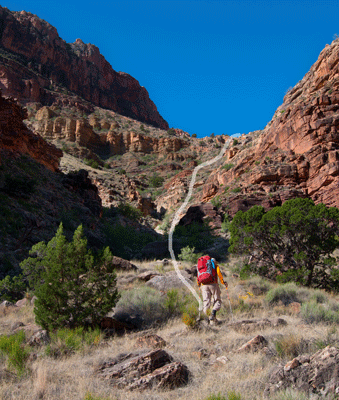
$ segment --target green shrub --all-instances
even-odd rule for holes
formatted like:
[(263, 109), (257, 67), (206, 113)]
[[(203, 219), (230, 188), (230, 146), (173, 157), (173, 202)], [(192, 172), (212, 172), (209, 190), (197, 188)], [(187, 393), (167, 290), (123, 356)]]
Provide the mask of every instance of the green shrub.
[(171, 128), (167, 130), (167, 133), (172, 136), (173, 135), (175, 135), (175, 129), (173, 128)]
[(277, 393), (270, 395), (270, 400), (309, 400), (309, 395), (304, 392), (302, 392), (292, 389), (288, 389), (284, 390), (279, 390)]
[(223, 222), (221, 224), (221, 231), (223, 232), (227, 232), (229, 230), (230, 224), (229, 217), (227, 213), (225, 212), (223, 219)]
[(190, 293), (186, 289), (182, 290), (176, 289), (171, 289), (167, 291), (164, 305), (170, 316), (177, 316), (182, 314), (185, 310), (188, 304), (196, 301)]
[(235, 187), (237, 188), (233, 188), (231, 191), (234, 193), (238, 193), (241, 192), (242, 188), (241, 190), (241, 187)]
[(237, 139), (234, 139), (233, 142), (233, 146), (235, 146), (239, 143)]
[(158, 188), (162, 186), (164, 182), (165, 179), (162, 177), (156, 174), (155, 173), (152, 177), (151, 175), (149, 182), (150, 182), (150, 186), (154, 188)]
[(158, 240), (158, 237), (150, 233), (140, 232), (136, 231), (133, 227), (127, 226), (126, 227), (118, 224), (113, 224), (109, 221), (104, 221), (104, 233), (106, 237), (106, 243), (111, 249), (114, 255), (124, 258), (129, 259), (141, 257), (141, 251), (144, 246), (149, 243)]
[(310, 295), (310, 292), (303, 288), (297, 286), (295, 283), (291, 282), (286, 284), (280, 285), (268, 291), (266, 295), (265, 300), (268, 304), (272, 305), (281, 302), (285, 305), (287, 305), (293, 302), (297, 302), (302, 303), (305, 301), (307, 301)]
[(131, 205), (127, 203), (120, 203), (118, 206), (118, 208), (119, 212), (127, 218), (131, 219), (132, 220), (137, 221), (142, 218), (142, 214), (141, 210), (138, 209)]
[(234, 391), (229, 391), (228, 393), (227, 391), (227, 396), (220, 394), (222, 393), (214, 394), (213, 394), (207, 397), (205, 400), (241, 400), (241, 395), (237, 393)]
[(99, 164), (96, 160), (90, 159), (85, 159), (84, 161), (86, 165), (87, 165), (95, 169), (98, 169), (99, 168)]
[(319, 304), (313, 300), (309, 302), (302, 304), (301, 309), (301, 315), (304, 320), (308, 323), (326, 323), (328, 324), (339, 323), (339, 317), (338, 310), (339, 306), (335, 303), (329, 304)]
[(86, 331), (83, 327), (78, 327), (74, 329), (63, 328), (50, 333), (50, 337), (51, 341), (46, 348), (45, 352), (49, 356), (57, 358), (63, 356), (67, 356), (84, 349), (85, 345), (90, 346), (98, 345), (102, 339), (102, 335), (99, 328), (92, 330), (90, 329)]
[(245, 280), (249, 278), (252, 274), (250, 267), (248, 264), (246, 264), (240, 269), (239, 274), (239, 276), (241, 280)]
[(227, 393), (227, 400), (241, 400), (241, 395), (235, 392), (235, 391), (231, 391)]
[(216, 394), (213, 394), (207, 397), (205, 400), (228, 400), (228, 397), (225, 396), (220, 393)]
[(215, 196), (211, 201), (211, 203), (214, 207), (219, 208), (220, 208), (222, 203), (220, 197), (221, 196)]
[(164, 296), (157, 290), (151, 287), (143, 286), (121, 292), (121, 297), (114, 310), (118, 313), (122, 313), (137, 317), (140, 321), (140, 325), (143, 327), (147, 327), (167, 320), (169, 316), (168, 310), (166, 310)]
[(274, 342), (275, 348), (279, 357), (291, 359), (296, 357), (301, 354), (306, 352), (309, 350), (309, 346), (307, 342), (303, 338), (296, 335), (290, 334), (291, 335), (283, 336)]
[(181, 249), (181, 252), (178, 256), (179, 259), (183, 261), (190, 262), (188, 263), (196, 264), (199, 258), (200, 257), (204, 254), (202, 253), (195, 253), (195, 247), (191, 247), (187, 246)]
[(84, 398), (84, 400), (110, 400), (109, 398), (105, 398), (98, 396), (91, 394), (93, 393), (87, 392)]
[(222, 168), (226, 170), (227, 171), (233, 168), (234, 166), (234, 164), (230, 163), (226, 164), (222, 167)]
[(7, 357), (8, 368), (14, 368), (20, 376), (23, 374), (25, 370), (26, 362), (28, 359), (30, 351), (29, 347), (25, 345), (25, 333), (21, 330), (15, 334), (8, 336), (0, 336), (0, 352)]
[(316, 302), (317, 303), (322, 304), (328, 302), (328, 297), (325, 293), (320, 290), (315, 290), (311, 295), (310, 299), (312, 302), (312, 300)]
[(108, 247), (94, 258), (91, 251), (87, 249), (87, 240), (84, 236), (81, 224), (74, 233), (72, 242), (68, 242), (63, 233), (63, 227), (61, 223), (55, 236), (47, 245), (43, 242), (34, 245), (29, 254), (36, 257), (30, 257), (23, 261), (20, 265), (28, 279), (30, 286), (34, 291), (37, 298), (34, 304), (34, 311), (36, 318), (36, 323), (48, 330), (53, 330), (63, 327), (68, 327), (72, 328), (85, 325), (89, 323), (96, 325), (114, 306), (119, 297), (116, 287), (116, 275), (113, 269), (112, 256)]
[(195, 134), (194, 132), (191, 136), (192, 138), (196, 138), (197, 136), (196, 132)]
[(253, 272), (271, 279), (275, 279), (281, 282), (288, 282), (293, 281), (302, 285), (330, 290), (339, 290), (339, 270), (335, 268), (336, 260), (333, 256), (333, 252), (339, 245), (339, 210), (333, 206), (329, 208), (320, 203), (316, 205), (310, 198), (295, 198), (266, 212), (262, 206), (255, 206), (245, 212), (239, 211), (234, 217), (230, 226), (231, 237), (230, 242), (230, 252), (251, 255), (251, 267)]
[(214, 238), (211, 234), (211, 229), (206, 223), (202, 224), (197, 222), (194, 222), (189, 225), (185, 226), (178, 224), (175, 228), (173, 236), (180, 241), (183, 246), (193, 247), (198, 251), (204, 250), (213, 243)]
[(182, 322), (190, 328), (194, 328), (197, 324), (197, 320), (199, 313), (198, 307), (197, 307), (195, 303), (190, 303), (192, 304), (188, 305), (182, 315)]
[(16, 301), (22, 299), (24, 296), (27, 288), (27, 284), (24, 279), (22, 275), (11, 277), (8, 274), (4, 279), (0, 281), (0, 300)]

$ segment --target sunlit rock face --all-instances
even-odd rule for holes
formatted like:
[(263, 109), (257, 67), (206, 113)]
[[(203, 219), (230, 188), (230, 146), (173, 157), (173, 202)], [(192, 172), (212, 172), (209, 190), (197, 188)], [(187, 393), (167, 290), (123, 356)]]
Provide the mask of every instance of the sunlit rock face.
[(11, 95), (16, 97), (22, 102), (40, 102), (45, 105), (60, 104), (70, 102), (64, 97), (71, 92), (96, 105), (116, 112), (163, 129), (169, 129), (167, 122), (160, 116), (155, 105), (150, 99), (147, 90), (134, 78), (126, 73), (116, 72), (101, 54), (96, 46), (83, 43), (81, 39), (77, 39), (74, 43), (69, 44), (59, 37), (57, 30), (47, 22), (26, 11), (12, 12), (6, 8), (0, 7), (0, 17), (2, 24), (0, 39), (0, 85), (5, 95)]

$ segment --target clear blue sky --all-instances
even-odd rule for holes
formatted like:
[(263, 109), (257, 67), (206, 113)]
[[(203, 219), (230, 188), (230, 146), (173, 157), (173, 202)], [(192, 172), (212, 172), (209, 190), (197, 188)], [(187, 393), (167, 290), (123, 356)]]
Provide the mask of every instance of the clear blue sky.
[(115, 70), (127, 72), (135, 78), (147, 89), (159, 112), (168, 122), (171, 127), (179, 128), (202, 137), (212, 133), (221, 134), (247, 133), (254, 130), (263, 129), (281, 103), (287, 90), (295, 85), (308, 71), (325, 45), (331, 43), (335, 34), (339, 34), (339, 0), (279, 0), (128, 0), (92, 1), (3, 0), (1, 4), (13, 11), (25, 10), (34, 13), (57, 28), (59, 35), (68, 42), (74, 42), (77, 38), (96, 45)]

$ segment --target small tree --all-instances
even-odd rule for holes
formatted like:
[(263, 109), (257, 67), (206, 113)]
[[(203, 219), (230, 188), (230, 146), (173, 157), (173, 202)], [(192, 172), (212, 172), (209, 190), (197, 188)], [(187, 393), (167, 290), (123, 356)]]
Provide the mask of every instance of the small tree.
[(339, 270), (333, 267), (336, 260), (332, 255), (333, 251), (339, 246), (338, 236), (339, 232), (339, 210), (333, 207), (328, 208), (323, 204), (315, 205), (311, 199), (296, 198), (285, 202), (282, 206), (274, 208), (267, 212), (260, 206), (255, 206), (246, 212), (239, 211), (230, 223), (231, 243), (230, 251), (236, 253), (246, 253), (250, 255), (248, 268), (252, 271), (264, 276), (286, 282), (292, 280), (303, 285), (334, 290), (339, 290)]
[(153, 176), (151, 176), (149, 182), (151, 187), (156, 188), (158, 188), (162, 186), (165, 180), (165, 179), (157, 174), (153, 174)]
[(187, 246), (181, 249), (181, 253), (178, 256), (179, 259), (183, 261), (190, 262), (188, 263), (196, 264), (199, 258), (200, 257), (204, 254), (202, 253), (195, 253), (195, 247), (191, 247)]
[(68, 243), (63, 233), (63, 227), (61, 223), (55, 236), (47, 245), (43, 241), (33, 246), (29, 254), (36, 256), (28, 258), (21, 263), (21, 267), (28, 278), (29, 282), (37, 297), (34, 310), (36, 322), (44, 328), (50, 330), (65, 326), (72, 328), (89, 324), (96, 325), (115, 305), (119, 297), (116, 287), (116, 275), (112, 267), (112, 255), (109, 248), (104, 249), (97, 257), (92, 256), (91, 250), (87, 250), (87, 243), (81, 224), (75, 231), (72, 242)]

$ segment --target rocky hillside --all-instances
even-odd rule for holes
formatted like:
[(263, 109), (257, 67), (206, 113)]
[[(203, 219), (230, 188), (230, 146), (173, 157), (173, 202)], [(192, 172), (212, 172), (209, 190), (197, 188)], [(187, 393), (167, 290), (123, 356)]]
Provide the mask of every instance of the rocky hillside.
[(14, 100), (0, 96), (0, 256), (0, 281), (7, 275), (16, 275), (19, 271), (19, 263), (25, 258), (33, 245), (40, 241), (49, 241), (54, 235), (59, 224), (63, 223), (66, 234), (69, 238), (78, 226), (82, 224), (92, 250), (99, 250), (108, 245), (116, 255), (134, 256), (149, 242), (155, 241), (158, 237), (152, 229), (137, 222), (118, 209), (104, 210), (98, 188), (89, 177), (89, 172), (81, 168), (84, 164), (79, 160), (80, 167), (66, 174), (60, 172), (60, 162), (63, 152), (52, 144), (47, 143), (41, 136), (29, 130), (23, 121), (28, 115)]
[[(202, 162), (210, 160), (219, 153), (228, 136), (214, 136), (198, 139), (179, 129), (171, 129), (154, 114), (148, 112), (152, 108), (148, 100), (140, 103), (137, 86), (129, 85), (134, 80), (113, 70), (94, 46), (83, 44), (79, 39), (73, 44), (68, 44), (58, 37), (55, 27), (26, 12), (17, 13), (1, 8), (3, 25), (0, 44), (0, 83), (6, 93), (17, 97), (27, 110), (25, 124), (34, 132), (64, 151), (59, 168), (66, 173), (85, 169), (98, 190), (103, 206), (117, 208), (124, 203), (141, 210), (143, 224), (162, 233), (166, 232), (176, 209), (180, 206), (187, 195), (194, 168)], [(223, 220), (233, 216), (239, 210), (245, 210), (258, 203), (268, 209), (295, 197), (310, 197), (315, 201), (338, 207), (339, 147), (339, 41), (335, 40), (322, 51), (317, 61), (301, 81), (289, 92), (269, 123), (262, 131), (256, 131), (232, 140), (223, 157), (210, 167), (201, 169), (197, 176), (188, 208), (181, 216), (181, 225), (207, 221), (219, 234)], [(18, 41), (15, 31), (25, 36), (26, 43)], [(55, 156), (48, 149), (45, 162)], [(53, 166), (48, 168), (56, 170), (55, 157)], [(89, 85), (89, 80), (96, 83), (93, 87)]]
[(22, 121), (27, 118), (27, 113), (16, 102), (11, 99), (6, 99), (2, 97), (0, 91), (0, 148), (11, 152), (29, 156), (44, 165), (49, 169), (56, 172), (59, 168), (59, 162), (63, 152), (54, 146), (49, 144), (39, 136), (30, 131)]
[(168, 129), (168, 124), (159, 114), (155, 105), (150, 99), (147, 90), (139, 84), (137, 80), (126, 73), (116, 72), (101, 54), (96, 46), (83, 43), (81, 39), (77, 39), (74, 43), (69, 44), (59, 37), (57, 30), (47, 22), (26, 11), (16, 12), (10, 11), (6, 8), (0, 7), (0, 87), (5, 95), (11, 95), (17, 97), (23, 103), (31, 101), (40, 102), (45, 105), (57, 104), (62, 105), (78, 105), (78, 96), (91, 103), (90, 108), (96, 105), (164, 129)]
[(255, 204), (262, 204), (268, 208), (280, 204), (290, 198), (307, 196), (312, 198), (316, 203), (322, 202), (329, 206), (339, 207), (338, 185), (339, 173), (339, 41), (335, 40), (331, 45), (327, 45), (316, 62), (302, 80), (286, 94), (283, 104), (278, 108), (273, 117), (264, 130), (251, 133), (233, 141), (231, 148), (226, 152), (223, 164), (213, 171), (207, 182), (203, 187), (201, 201), (206, 202), (213, 198), (233, 215), (238, 209), (246, 209)]
[(196, 322), (197, 302), (175, 274), (172, 264), (167, 262), (137, 263), (137, 270), (121, 270), (118, 275), (118, 285), (121, 298), (112, 312), (102, 320), (101, 330), (89, 331), (86, 336), (79, 330), (53, 332), (49, 334), (34, 322), (33, 301), (27, 297), (14, 303), (0, 302), (0, 335), (22, 334), (25, 339), (21, 345), (22, 364), (14, 363), (4, 352), (0, 366), (0, 398), (20, 400), (44, 398), (54, 400), (112, 400), (121, 399), (134, 400), (167, 399), (207, 400), (216, 399), (261, 400), (265, 399), (278, 400), (334, 399), (339, 389), (338, 363), (339, 359), (338, 296), (318, 290), (302, 288), (292, 282), (281, 286), (257, 277), (240, 280), (235, 265), (220, 265), (229, 285), (228, 291), (221, 289), (222, 307), (218, 313), (219, 325), (209, 325), (206, 320)]
[[(339, 43), (337, 39), (322, 51), (318, 60), (302, 80), (285, 96), (284, 101), (264, 130), (249, 133), (233, 140), (222, 159), (208, 168), (202, 169), (198, 175), (187, 215), (183, 221), (187, 224), (209, 218), (213, 227), (220, 228), (225, 212), (231, 217), (240, 209), (245, 210), (256, 204), (271, 208), (291, 198), (309, 196), (316, 202), (323, 202), (330, 206), (339, 206), (337, 193), (338, 167), (338, 125), (339, 93), (338, 89)], [(188, 192), (189, 184), (195, 166), (215, 156), (224, 144), (228, 136), (207, 137), (199, 140), (180, 130), (162, 130), (107, 110), (93, 106), (90, 113), (81, 112), (76, 106), (44, 106), (40, 103), (31, 102), (27, 104), (29, 120), (28, 124), (32, 129), (80, 160), (90, 159), (100, 164), (95, 170), (88, 168), (106, 207), (126, 200), (140, 209), (144, 214), (154, 217), (152, 226), (167, 227), (172, 214), (181, 204)], [(62, 160), (62, 168), (67, 172), (71, 166)], [(85, 100), (78, 100), (86, 108)]]

